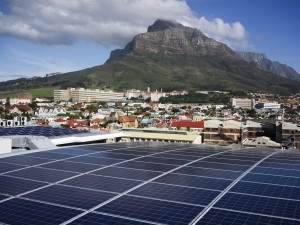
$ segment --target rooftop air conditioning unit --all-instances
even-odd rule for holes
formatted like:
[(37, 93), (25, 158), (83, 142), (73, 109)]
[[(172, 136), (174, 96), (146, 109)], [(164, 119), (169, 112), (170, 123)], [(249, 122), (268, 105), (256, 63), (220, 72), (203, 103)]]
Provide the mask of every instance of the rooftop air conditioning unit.
[(25, 125), (27, 124), (27, 117), (21, 117), (20, 121), (21, 123), (20, 124), (24, 126)]
[(1, 120), (0, 123), (0, 127), (6, 127), (6, 121), (5, 120)]
[(9, 127), (13, 126), (13, 120), (7, 120), (6, 122), (6, 126)]

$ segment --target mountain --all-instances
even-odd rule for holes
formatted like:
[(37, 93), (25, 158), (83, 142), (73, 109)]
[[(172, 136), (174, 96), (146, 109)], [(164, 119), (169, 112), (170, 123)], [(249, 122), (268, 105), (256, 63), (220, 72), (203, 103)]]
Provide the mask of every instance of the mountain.
[(291, 67), (276, 61), (272, 61), (268, 59), (266, 55), (262, 53), (246, 52), (237, 52), (243, 59), (250, 63), (254, 63), (255, 64), (261, 69), (275, 74), (284, 77), (291, 79), (300, 81), (300, 74), (299, 74)]
[(93, 67), (78, 71), (50, 76), (41, 78), (29, 79), (20, 79), (0, 83), (0, 91), (15, 89), (46, 87), (55, 87), (59, 88), (76, 87), (96, 88), (107, 87), (117, 90), (122, 91), (133, 88), (144, 90), (148, 85), (153, 90), (161, 88), (166, 91), (171, 90), (222, 90), (263, 91), (271, 93), (282, 93), (299, 92), (300, 83), (283, 77), (278, 76), (260, 69), (254, 63), (248, 63), (226, 45), (206, 36), (199, 30), (174, 22), (161, 20), (157, 20), (148, 29), (146, 33), (137, 34), (123, 49), (119, 49), (112, 51), (110, 57), (104, 65)]

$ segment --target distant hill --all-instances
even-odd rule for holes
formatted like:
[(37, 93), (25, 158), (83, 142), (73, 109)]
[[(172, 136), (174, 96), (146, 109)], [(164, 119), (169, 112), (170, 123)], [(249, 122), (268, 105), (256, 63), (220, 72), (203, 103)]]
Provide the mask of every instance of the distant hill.
[(272, 61), (269, 59), (267, 57), (264, 53), (244, 52), (237, 52), (242, 58), (248, 62), (256, 64), (260, 69), (273, 73), (277, 75), (291, 79), (300, 81), (300, 74), (299, 74), (291, 67), (276, 61)]
[(200, 31), (196, 29), (184, 26), (178, 23), (161, 20), (157, 20), (154, 24), (149, 27), (147, 32), (136, 35), (131, 42), (128, 43), (125, 48), (112, 51), (110, 57), (104, 65), (93, 67), (78, 71), (50, 76), (41, 78), (38, 77), (30, 79), (18, 79), (0, 83), (0, 91), (4, 91), (15, 89), (50, 87), (77, 87), (96, 88), (107, 87), (121, 91), (132, 88), (144, 89), (149, 86), (151, 89), (176, 90), (184, 89), (191, 90), (224, 90), (263, 91), (273, 93), (283, 93), (298, 92), (300, 87), (300, 82), (294, 81), (265, 71), (258, 68), (256, 64), (248, 63), (226, 45), (213, 39), (207, 37)]

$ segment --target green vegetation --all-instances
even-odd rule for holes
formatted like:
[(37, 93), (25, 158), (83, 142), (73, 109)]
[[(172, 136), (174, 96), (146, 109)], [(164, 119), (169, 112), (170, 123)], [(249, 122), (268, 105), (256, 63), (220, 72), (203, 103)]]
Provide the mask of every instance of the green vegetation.
[[(32, 96), (33, 98), (42, 97), (53, 97), (55, 88), (56, 89), (59, 89), (59, 87), (48, 87), (38, 88), (26, 89), (26, 87), (25, 85), (23, 89), (17, 89), (8, 91), (0, 92), (0, 97), (8, 97), (12, 98), (13, 97), (17, 97), (20, 92), (24, 91), (28, 92), (33, 95)], [(2, 83), (4, 83), (6, 82), (2, 82), (1, 84), (0, 82), (0, 87)]]
[(29, 79), (23, 78), (4, 82), (0, 82), (0, 92), (2, 96), (11, 96), (22, 91), (28, 91), (33, 94), (33, 97), (53, 97), (53, 89), (64, 89), (68, 87), (102, 88), (106, 87), (114, 90), (123, 91), (133, 88), (144, 90), (149, 86), (153, 90), (162, 88), (163, 91), (182, 90), (196, 91), (200, 90), (237, 91), (261, 91), (269, 93), (274, 93), (283, 94), (299, 92), (300, 82), (291, 80), (260, 70), (253, 65), (243, 61), (219, 56), (199, 56), (173, 55), (166, 55), (132, 52), (120, 59), (112, 61), (101, 66), (90, 68), (79, 71), (45, 77), (36, 77)]
[(239, 92), (234, 92), (226, 94), (224, 93), (211, 93), (207, 94), (195, 93), (194, 92), (186, 95), (179, 95), (166, 97), (164, 98), (160, 98), (160, 102), (163, 103), (170, 103), (174, 104), (185, 103), (207, 103), (222, 104), (226, 104), (230, 102), (230, 98), (237, 97), (245, 97), (247, 93)]

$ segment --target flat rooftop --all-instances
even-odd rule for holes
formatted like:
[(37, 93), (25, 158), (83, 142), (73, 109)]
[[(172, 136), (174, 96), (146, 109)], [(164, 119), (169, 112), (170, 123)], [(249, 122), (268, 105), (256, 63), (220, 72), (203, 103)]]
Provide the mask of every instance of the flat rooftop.
[(0, 223), (9, 224), (160, 224), (295, 224), (300, 224), (300, 153), (296, 151), (252, 148), (239, 148), (171, 143), (149, 142), (133, 142), (131, 143), (94, 144), (44, 150), (19, 152), (1, 155), (0, 162)]

